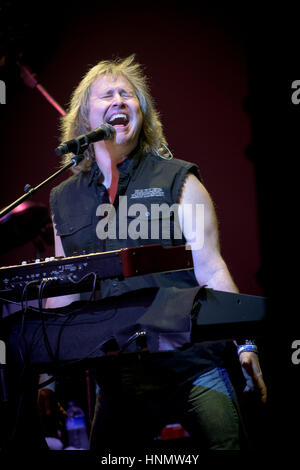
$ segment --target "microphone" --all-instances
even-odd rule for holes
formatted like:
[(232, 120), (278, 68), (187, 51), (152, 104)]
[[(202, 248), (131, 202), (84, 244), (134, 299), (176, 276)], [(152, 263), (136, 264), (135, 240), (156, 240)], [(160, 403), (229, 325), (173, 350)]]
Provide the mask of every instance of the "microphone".
[(109, 124), (104, 124), (99, 127), (88, 133), (60, 144), (55, 150), (56, 155), (61, 156), (67, 153), (73, 153), (76, 155), (83, 153), (87, 148), (90, 143), (96, 142), (102, 140), (108, 140), (112, 139), (115, 133), (114, 127)]

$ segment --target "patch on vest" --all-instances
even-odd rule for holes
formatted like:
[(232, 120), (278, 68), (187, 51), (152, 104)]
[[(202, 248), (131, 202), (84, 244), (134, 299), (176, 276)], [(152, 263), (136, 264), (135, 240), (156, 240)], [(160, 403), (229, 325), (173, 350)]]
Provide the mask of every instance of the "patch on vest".
[(130, 198), (138, 198), (157, 197), (164, 197), (164, 192), (162, 188), (148, 188), (146, 189), (136, 189), (134, 193), (132, 194), (131, 194)]

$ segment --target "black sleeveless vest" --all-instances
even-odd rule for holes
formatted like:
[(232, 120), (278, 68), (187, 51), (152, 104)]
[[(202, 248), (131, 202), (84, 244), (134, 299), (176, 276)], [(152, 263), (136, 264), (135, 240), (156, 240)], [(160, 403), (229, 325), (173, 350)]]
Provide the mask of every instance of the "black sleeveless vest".
[[(170, 237), (163, 237), (162, 230), (164, 215), (158, 214), (159, 230), (155, 237), (150, 238), (146, 228), (153, 204), (166, 204), (170, 206), (179, 202), (184, 181), (188, 173), (192, 173), (201, 180), (197, 165), (177, 159), (166, 160), (154, 155), (135, 153), (119, 165), (119, 180), (117, 192), (111, 213), (111, 220), (115, 219), (116, 236), (104, 239), (99, 238), (99, 221), (103, 220), (99, 214), (99, 205), (105, 201), (104, 197), (106, 190), (103, 185), (98, 184), (100, 170), (95, 162), (90, 172), (83, 172), (72, 176), (51, 190), (50, 205), (57, 232), (61, 239), (67, 257), (74, 254), (98, 252), (120, 249), (126, 247), (160, 243), (164, 246), (180, 245), (185, 243), (184, 237), (178, 238), (174, 237), (175, 217), (170, 214)], [(163, 377), (167, 369), (175, 372), (174, 379), (178, 385), (179, 378), (191, 380), (199, 375), (199, 373), (217, 366), (223, 366), (224, 342), (207, 344), (194, 344), (183, 350), (175, 350), (164, 359), (155, 360), (157, 371), (161, 369)], [(101, 281), (101, 297), (117, 296), (129, 291), (150, 287), (170, 287), (185, 288), (198, 286), (193, 270), (153, 274), (129, 278), (122, 280), (117, 278)], [(122, 232), (129, 230), (134, 218), (131, 214), (131, 210), (136, 208), (135, 204), (141, 204), (139, 217), (143, 230), (138, 238), (122, 237)], [(126, 196), (128, 218), (120, 218), (120, 197)]]
[[(179, 225), (176, 216), (176, 205), (179, 200), (184, 180), (189, 172), (201, 179), (196, 165), (177, 159), (167, 160), (153, 155), (136, 153), (118, 166), (119, 172), (119, 181), (115, 200), (108, 216), (99, 218), (100, 208), (105, 189), (103, 185), (98, 185), (99, 169), (95, 162), (90, 172), (82, 172), (69, 178), (51, 191), (50, 204), (53, 215), (57, 233), (61, 238), (66, 256), (71, 256), (75, 254), (88, 253), (116, 250), (127, 247), (140, 246), (158, 243), (165, 247), (185, 244), (185, 239), (178, 229)], [(119, 295), (128, 291), (142, 288), (159, 286), (164, 287), (175, 286), (184, 288), (198, 286), (193, 270), (179, 272), (154, 274), (129, 278), (125, 280), (113, 279), (101, 281), (101, 296)], [(104, 233), (108, 228), (109, 223), (110, 233)], [(175, 211), (169, 211), (170, 206)]]

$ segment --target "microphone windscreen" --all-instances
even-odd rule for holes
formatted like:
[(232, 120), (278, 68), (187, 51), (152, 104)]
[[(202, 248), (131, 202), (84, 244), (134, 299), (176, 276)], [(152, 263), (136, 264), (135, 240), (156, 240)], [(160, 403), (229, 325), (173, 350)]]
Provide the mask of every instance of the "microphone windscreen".
[(96, 142), (103, 139), (104, 140), (112, 139), (115, 133), (115, 130), (113, 126), (109, 124), (103, 124), (98, 128), (92, 131), (88, 134), (88, 139), (90, 143), (95, 142)]

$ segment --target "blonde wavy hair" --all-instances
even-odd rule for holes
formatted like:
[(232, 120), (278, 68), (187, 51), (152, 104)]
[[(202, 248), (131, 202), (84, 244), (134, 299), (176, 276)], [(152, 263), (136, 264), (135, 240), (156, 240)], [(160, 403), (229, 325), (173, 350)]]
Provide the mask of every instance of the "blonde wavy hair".
[[(110, 75), (114, 78), (121, 75), (127, 79), (133, 87), (140, 104), (143, 117), (143, 123), (139, 139), (139, 148), (144, 152), (150, 152), (165, 158), (169, 157), (170, 153), (166, 147), (167, 143), (163, 133), (161, 121), (148, 87), (148, 80), (142, 69), (141, 65), (135, 61), (135, 54), (133, 54), (124, 59), (117, 58), (112, 60), (105, 60), (101, 61), (90, 69), (83, 78), (72, 94), (68, 110), (65, 116), (61, 117), (61, 136), (62, 142), (72, 139), (80, 135), (85, 134), (91, 131), (89, 120), (89, 102), (91, 86), (100, 76)], [(89, 171), (95, 158), (93, 145), (90, 145), (84, 154), (85, 158), (77, 168), (83, 171)], [(62, 166), (70, 162), (73, 154), (65, 154), (62, 159)]]

